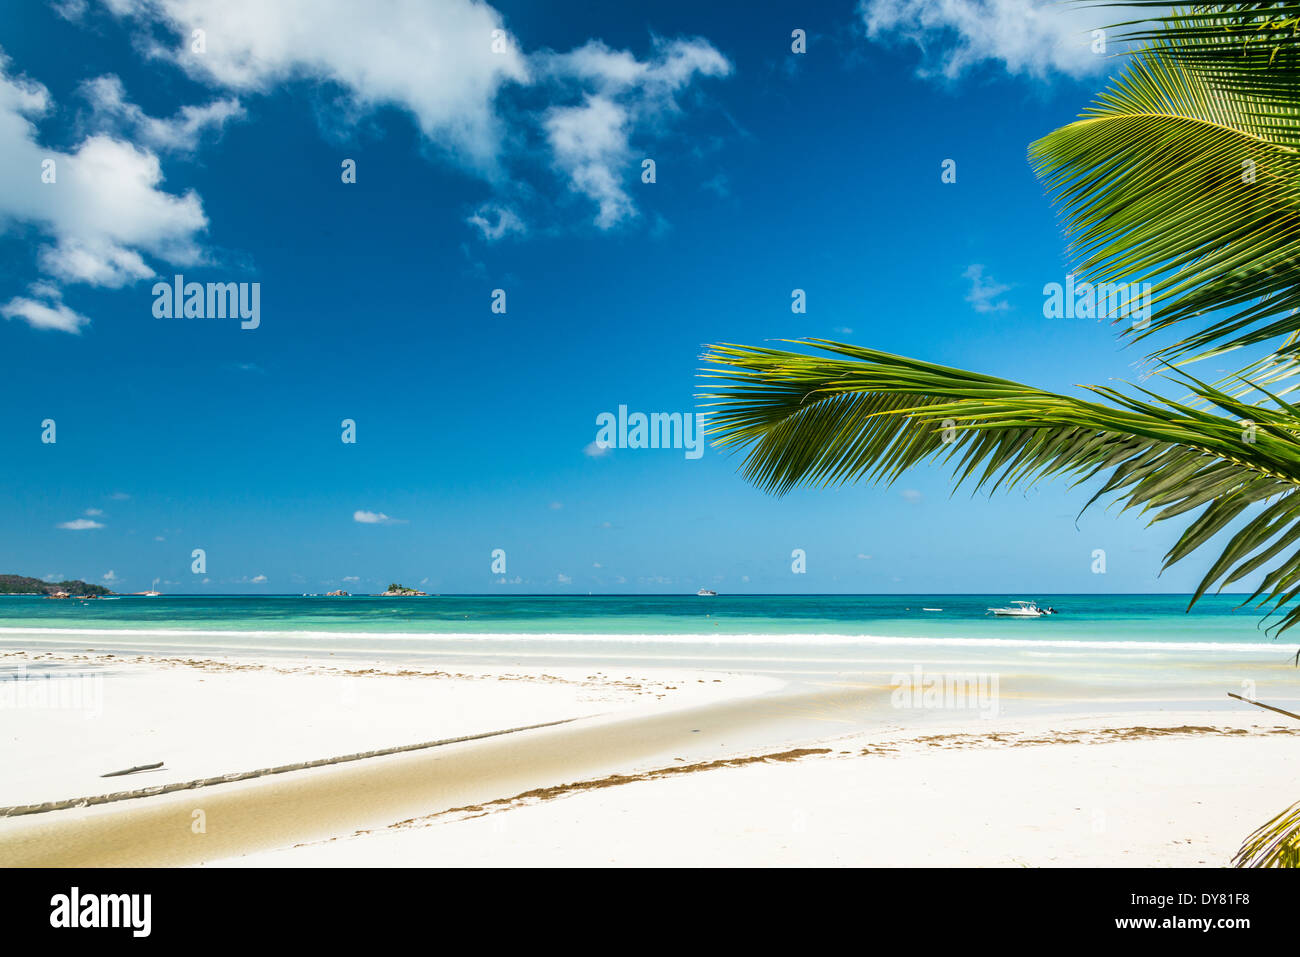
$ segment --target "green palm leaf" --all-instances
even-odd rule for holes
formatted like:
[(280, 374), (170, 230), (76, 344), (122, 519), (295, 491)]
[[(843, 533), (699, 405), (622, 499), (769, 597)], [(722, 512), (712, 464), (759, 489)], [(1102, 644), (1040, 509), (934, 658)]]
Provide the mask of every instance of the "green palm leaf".
[(1300, 801), (1287, 809), (1249, 835), (1233, 859), (1234, 866), (1260, 868), (1300, 868)]
[[(1300, 146), (1294, 122), (1287, 119), (1287, 103), (1293, 108), (1300, 65), (1300, 4), (1276, 1), (1271, 3), (1191, 4), (1174, 13), (1115, 25), (1133, 28), (1120, 37), (1139, 44), (1160, 43), (1182, 64), (1203, 74), (1217, 87), (1253, 98), (1261, 121), (1281, 120), (1276, 127), (1276, 135), (1293, 146)], [(1104, 5), (1144, 9), (1169, 7), (1162, 0), (1131, 0), (1125, 3)]]
[(1300, 72), (1286, 71), (1283, 78), (1269, 80), (1267, 94), (1227, 66), (1223, 50), (1178, 21), (1154, 35), (1159, 40), (1130, 59), (1127, 69), (1078, 120), (1030, 145), (1031, 162), (1065, 215), (1080, 273), (1093, 283), (1151, 282), (1155, 319), (1141, 329), (1125, 330), (1140, 339), (1216, 309), (1231, 312), (1157, 353), (1165, 356), (1201, 354), (1267, 341), (1300, 330), (1300, 175)]
[[(891, 483), (910, 467), (929, 461), (951, 465), (954, 484), (992, 491), (1056, 476), (1070, 477), (1075, 485), (1100, 477), (1104, 481), (1084, 506), (1109, 495), (1148, 514), (1153, 523), (1200, 510), (1165, 557), (1166, 567), (1191, 554), (1254, 506), (1262, 507), (1239, 529), (1199, 584), (1193, 603), (1208, 589), (1231, 584), (1261, 569), (1300, 538), (1300, 411), (1277, 396), (1261, 406), (1177, 372), (1178, 382), (1194, 394), (1199, 404), (1177, 403), (1141, 389), (1133, 396), (1108, 388), (1090, 388), (1100, 402), (1048, 392), (1011, 381), (826, 340), (807, 341), (832, 356), (727, 344), (713, 346), (703, 358), (712, 365), (701, 374), (714, 390), (701, 394), (716, 447), (747, 451), (740, 471), (756, 486), (781, 496), (798, 485), (826, 486), (865, 481)], [(1265, 573), (1264, 584), (1251, 596), (1283, 616), (1275, 626), (1281, 631), (1300, 620), (1300, 608), (1280, 612), (1300, 591), (1300, 556), (1287, 555)]]

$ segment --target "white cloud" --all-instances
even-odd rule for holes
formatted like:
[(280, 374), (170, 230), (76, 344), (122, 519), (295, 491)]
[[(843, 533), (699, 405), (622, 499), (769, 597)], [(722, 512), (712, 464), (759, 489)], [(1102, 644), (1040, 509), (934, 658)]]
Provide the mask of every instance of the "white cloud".
[[(424, 135), (473, 167), (486, 170), (493, 166), (504, 130), (493, 104), (502, 84), (529, 80), (527, 63), (513, 42), (493, 53), (493, 30), (504, 30), (503, 18), (490, 5), (474, 0), (369, 0), (364, 4), (340, 0), (112, 0), (114, 12), (138, 19), (147, 27), (160, 23), (171, 35), (167, 44), (157, 44), (151, 52), (178, 65), (194, 78), (231, 91), (265, 93), (285, 82), (304, 79), (338, 85), (354, 115), (393, 105), (411, 113)], [(191, 32), (198, 27), (206, 31), (204, 53), (191, 52)]]
[(55, 246), (42, 248), (39, 259), (42, 268), (65, 282), (75, 282), (117, 288), (140, 279), (148, 279), (155, 274), (138, 251), (120, 245), (102, 236), (64, 236)]
[(911, 489), (903, 489), (900, 494), (903, 499), (910, 504), (918, 504), (923, 500), (924, 496), (919, 490)]
[[(157, 156), (104, 134), (87, 137), (70, 154), (40, 147), (31, 118), (46, 110), (45, 88), (26, 86), (0, 73), (0, 183), (10, 184), (0, 192), (0, 219), (39, 224), (55, 237), (57, 245), (43, 252), (43, 265), (62, 278), (111, 286), (153, 275), (140, 256), (139, 249), (182, 264), (194, 261), (198, 251), (193, 236), (208, 225), (197, 195), (174, 196), (156, 188), (163, 178)], [(48, 158), (55, 162), (55, 183), (41, 183), (42, 162)]]
[(600, 445), (594, 440), (583, 448), (583, 452), (586, 456), (595, 458), (607, 455), (610, 451), (609, 447)]
[(106, 582), (115, 582), (119, 580), (114, 570), (110, 570), (102, 576), (102, 580)]
[[(568, 53), (524, 52), (511, 40), (498, 52), (493, 45), (506, 26), (501, 14), (482, 0), (289, 0), (104, 0), (109, 10), (132, 26), (138, 46), (221, 93), (206, 104), (181, 106), (170, 118), (152, 117), (131, 101), (116, 75), (92, 77), (80, 88), (90, 104), (93, 133), (68, 150), (42, 147), (34, 122), (52, 108), (48, 91), (38, 83), (8, 74), (8, 63), (0, 58), (0, 229), (31, 227), (43, 238), (35, 252), (41, 271), (60, 282), (118, 288), (153, 277), (159, 260), (177, 268), (204, 260), (199, 238), (209, 225), (200, 198), (192, 192), (166, 192), (159, 152), (192, 151), (203, 136), (244, 115), (245, 99), (303, 81), (323, 87), (334, 106), (330, 119), (350, 123), (385, 107), (407, 111), (428, 143), (502, 190), (519, 179), (512, 165), (531, 163), (529, 130), (541, 133), (550, 148), (549, 165), (596, 208), (594, 223), (605, 230), (638, 217), (625, 183), (639, 175), (641, 151), (681, 109), (679, 100), (697, 78), (725, 76), (733, 70), (728, 60), (704, 39), (654, 40), (645, 59), (592, 41)], [(90, 322), (54, 292), (14, 297), (0, 307), (0, 315), (44, 329), (78, 332)], [(514, 205), (493, 201), (484, 204), (466, 220), (490, 242), (530, 231)], [(500, 97), (503, 88), (532, 86), (529, 105)], [(84, 3), (66, 0), (59, 9), (67, 17), (80, 20)], [(190, 49), (191, 31), (205, 30), (204, 52)], [(45, 159), (54, 161), (55, 183), (40, 181)], [(515, 188), (513, 197), (548, 194)]]
[(1044, 78), (1056, 72), (1076, 77), (1098, 73), (1113, 65), (1104, 54), (1092, 52), (1092, 31), (1119, 20), (1129, 19), (1090, 5), (1060, 3), (1055, 0), (861, 0), (859, 7), (869, 37), (874, 40), (912, 40), (923, 51), (922, 74), (955, 78), (974, 66), (989, 61), (1001, 63), (1008, 73)]
[(708, 190), (716, 194), (719, 198), (723, 199), (727, 198), (731, 195), (731, 191), (728, 177), (723, 173), (719, 173), (700, 184), (700, 189), (704, 190)]
[[(40, 84), (8, 74), (8, 62), (0, 59), (0, 229), (32, 226), (53, 242), (38, 249), (38, 262), (43, 270), (62, 281), (114, 287), (154, 275), (143, 255), (148, 254), (181, 265), (194, 262), (200, 257), (196, 237), (208, 224), (199, 199), (193, 192), (178, 196), (158, 189), (163, 177), (157, 155), (102, 132), (84, 139), (70, 151), (48, 148), (40, 144), (34, 121), (50, 110), (49, 92)], [(90, 321), (62, 303), (59, 290), (49, 283), (38, 283), (31, 297), (15, 297), (0, 309), (7, 318), (20, 318), (37, 328), (76, 332)], [(42, 181), (47, 169), (52, 171), (54, 182)]]
[(251, 581), (253, 583), (264, 583), (268, 580), (265, 575), (259, 574), (252, 578)]
[(963, 277), (971, 280), (971, 287), (966, 297), (966, 301), (972, 304), (976, 312), (984, 313), (1011, 309), (1009, 303), (999, 297), (1013, 287), (1009, 285), (997, 283), (991, 276), (984, 276), (984, 266), (980, 264), (972, 264), (962, 273)]
[(572, 578), (562, 573), (557, 573), (557, 583), (562, 584), (572, 584)]
[[(506, 132), (540, 124), (552, 152), (551, 162), (575, 191), (597, 203), (596, 225), (605, 230), (636, 216), (636, 207), (622, 184), (640, 172), (630, 137), (656, 137), (669, 116), (680, 111), (679, 96), (699, 77), (722, 77), (732, 72), (732, 64), (704, 38), (655, 39), (645, 60), (594, 40), (566, 53), (544, 50), (526, 53), (508, 36), (503, 48), (495, 49), (506, 29), (502, 15), (483, 0), (372, 0), (361, 6), (348, 0), (109, 0), (109, 9), (138, 26), (139, 38), (152, 55), (175, 64), (195, 79), (233, 94), (266, 94), (287, 83), (306, 80), (327, 87), (338, 107), (330, 118), (348, 123), (385, 106), (408, 112), (428, 142), (499, 186), (510, 181), (502, 156), (529, 141), (527, 135)], [(153, 120), (126, 102), (111, 78), (100, 78), (89, 88), (93, 99), (161, 148), (190, 141), (204, 126), (222, 123), (241, 107), (235, 98), (184, 110), (174, 120)], [(499, 206), (490, 215), (481, 211), (468, 218), (490, 241), (523, 229), (518, 214)], [(528, 86), (541, 92), (527, 108), (501, 99), (503, 89)], [(205, 30), (204, 52), (190, 49), (194, 29)]]
[(112, 74), (84, 82), (80, 88), (93, 107), (95, 122), (125, 129), (134, 134), (134, 139), (155, 149), (189, 153), (197, 147), (200, 137), (206, 130), (219, 131), (228, 121), (244, 116), (245, 112), (237, 98), (217, 100), (203, 106), (185, 105), (173, 118), (164, 120), (148, 116), (141, 108), (128, 100), (120, 79)]
[(344, 576), (341, 581), (352, 583), (360, 581), (359, 576)]
[(528, 231), (521, 217), (511, 208), (491, 203), (485, 203), (466, 220), (469, 224), (479, 228), (485, 240), (494, 242), (512, 233), (524, 234)]
[(613, 94), (635, 91), (670, 108), (676, 108), (671, 99), (674, 94), (692, 82), (697, 74), (707, 76), (725, 76), (731, 72), (731, 63), (708, 42), (700, 38), (667, 41), (656, 37), (652, 57), (643, 62), (627, 51), (615, 51), (599, 40), (591, 40), (584, 46), (563, 54), (547, 52), (536, 55), (534, 61), (541, 72), (560, 78), (570, 78), (588, 83), (604, 93)]
[(68, 530), (84, 530), (105, 528), (105, 525), (88, 518), (81, 518), (57, 524), (57, 528)]
[(395, 519), (382, 512), (375, 512), (364, 510), (358, 510), (354, 512), (353, 518), (355, 522), (365, 524), (405, 524), (404, 520)]
[(558, 107), (550, 109), (544, 123), (557, 167), (569, 176), (572, 188), (597, 203), (598, 211), (595, 222), (600, 229), (608, 229), (626, 219), (637, 215), (636, 206), (623, 187), (623, 175), (616, 167), (624, 167), (630, 152), (626, 129), (629, 118), (625, 109), (604, 96), (591, 96), (580, 106)]
[[(61, 301), (61, 297), (55, 289), (53, 295), (47, 294), (47, 301), (24, 297), (15, 297), (0, 307), (0, 314), (7, 319), (20, 318), (34, 328), (61, 331), (79, 334), (82, 328), (90, 323), (90, 319), (67, 306)], [(42, 286), (46, 284), (33, 284)]]
[(56, 14), (69, 21), (77, 21), (85, 14), (88, 4), (87, 0), (55, 0), (51, 4)]
[(624, 188), (625, 179), (640, 172), (629, 139), (631, 129), (638, 128), (653, 136), (665, 116), (680, 110), (674, 96), (698, 76), (728, 76), (732, 64), (707, 42), (701, 39), (666, 41), (656, 39), (651, 59), (640, 61), (627, 51), (613, 51), (598, 40), (565, 54), (541, 53), (536, 59), (541, 73), (564, 82), (576, 80), (589, 87), (580, 104), (551, 107), (542, 119), (555, 166), (569, 177), (571, 188), (597, 203), (596, 226), (606, 230), (637, 215), (636, 205)]
[(95, 517), (104, 515), (103, 510), (96, 508), (87, 508), (84, 514), (88, 516), (95, 516)]
[(561, 54), (546, 52), (537, 55), (536, 63), (544, 71), (558, 76), (593, 82), (600, 87), (613, 90), (624, 89), (640, 82), (645, 73), (646, 65), (638, 60), (630, 51), (615, 51), (599, 40), (591, 40), (582, 47)]
[(858, 553), (856, 557), (860, 560), (871, 560), (872, 556), (862, 553)]

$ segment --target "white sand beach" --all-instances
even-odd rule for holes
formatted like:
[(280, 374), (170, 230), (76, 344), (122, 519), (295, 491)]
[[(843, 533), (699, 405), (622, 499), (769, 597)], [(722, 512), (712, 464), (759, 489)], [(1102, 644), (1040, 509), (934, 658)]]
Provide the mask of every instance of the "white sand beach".
[[(1132, 660), (1108, 682), (1081, 681), (1072, 656), (1003, 665), (995, 700), (900, 709), (888, 671), (907, 673), (915, 648), (881, 659), (880, 670), (824, 678), (666, 667), (576, 667), (494, 662), (403, 665), (353, 660), (163, 656), (53, 648), (5, 652), (0, 666), (25, 673), (27, 687), (90, 681), (79, 707), (50, 707), (30, 699), (0, 708), (8, 772), (0, 784), (0, 865), (467, 866), (702, 865), (1225, 866), (1250, 831), (1299, 798), (1300, 722), (1227, 698), (1243, 668), (1273, 690), (1295, 680), (1278, 654), (1265, 662), (1193, 661), (1154, 686), (1135, 679), (1153, 672), (1148, 656)], [(101, 774), (159, 762), (160, 768), (105, 779)]]
[[(124, 790), (134, 790), (535, 725), (654, 707), (662, 702), (683, 705), (760, 692), (780, 684), (769, 679), (679, 670), (616, 675), (568, 667), (523, 670), (493, 664), (446, 670), (385, 666), (382, 662), (350, 661), (345, 664), (286, 659), (232, 660), (56, 653), (22, 656), (0, 652), (0, 665), (21, 662), (28, 678), (21, 701), (9, 681), (9, 708), (4, 708), (6, 683), (0, 680), (0, 716), (11, 715), (4, 725), (5, 751), (11, 771), (0, 779), (0, 806), (33, 805)], [(99, 775), (163, 761), (164, 768), (104, 779)]]
[(856, 736), (825, 741), (821, 748), (769, 752), (725, 762), (667, 766), (644, 774), (573, 782), (547, 791), (428, 816), (349, 836), (228, 860), (235, 866), (867, 866), (1050, 867), (1062, 866), (1227, 867), (1245, 835), (1298, 798), (1295, 784), (1300, 767), (1300, 728), (1206, 713), (1161, 713), (1060, 722), (1015, 722), (978, 735), (956, 729), (899, 737)]

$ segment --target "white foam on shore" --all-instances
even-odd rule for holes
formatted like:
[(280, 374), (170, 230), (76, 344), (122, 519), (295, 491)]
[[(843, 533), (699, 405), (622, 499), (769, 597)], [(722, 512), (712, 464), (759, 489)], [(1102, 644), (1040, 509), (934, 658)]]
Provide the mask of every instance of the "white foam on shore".
[[(319, 642), (355, 641), (440, 642), (466, 643), (505, 642), (537, 643), (574, 642), (617, 644), (695, 644), (729, 646), (784, 645), (841, 647), (850, 646), (924, 646), (970, 648), (1014, 648), (1166, 652), (1293, 653), (1277, 643), (1123, 641), (1043, 638), (1026, 639), (812, 634), (798, 633), (719, 634), (527, 633), (480, 633), (270, 630), (32, 628), (0, 627), (0, 637), (23, 636), (43, 640), (102, 638), (268, 639)], [(183, 643), (152, 643), (156, 646), (204, 650), (200, 642)], [(242, 645), (226, 647), (260, 648), (264, 645)], [(272, 650), (288, 650), (284, 645), (275, 645)]]

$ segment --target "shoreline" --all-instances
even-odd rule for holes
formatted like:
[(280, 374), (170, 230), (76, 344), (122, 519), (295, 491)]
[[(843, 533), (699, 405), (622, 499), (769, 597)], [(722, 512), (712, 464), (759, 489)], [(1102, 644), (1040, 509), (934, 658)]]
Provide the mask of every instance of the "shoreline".
[[(833, 632), (773, 632), (757, 633), (723, 632), (640, 633), (626, 632), (467, 632), (437, 631), (407, 632), (374, 630), (352, 631), (290, 629), (217, 629), (13, 627), (0, 627), (0, 641), (28, 635), (36, 640), (129, 637), (158, 638), (290, 638), (315, 641), (367, 640), (477, 642), (505, 641), (534, 642), (614, 643), (621, 641), (665, 644), (754, 645), (806, 644), (827, 646), (989, 648), (1027, 649), (1046, 648), (1086, 651), (1090, 650), (1155, 652), (1168, 651), (1200, 651), (1230, 653), (1284, 654), (1293, 660), (1298, 652), (1282, 643), (1192, 641), (1090, 640), (1066, 638), (931, 637), (848, 634)], [(268, 653), (296, 650), (321, 651), (318, 647), (306, 646), (302, 649), (271, 648)]]

